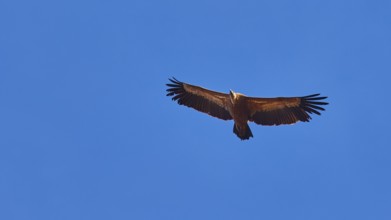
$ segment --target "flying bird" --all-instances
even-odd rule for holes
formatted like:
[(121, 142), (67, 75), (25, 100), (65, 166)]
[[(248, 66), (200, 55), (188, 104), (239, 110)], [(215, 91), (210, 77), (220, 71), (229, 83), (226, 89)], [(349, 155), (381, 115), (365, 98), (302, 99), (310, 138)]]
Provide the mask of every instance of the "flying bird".
[(179, 105), (184, 105), (190, 107), (214, 117), (224, 120), (234, 120), (233, 132), (242, 140), (247, 140), (253, 136), (252, 132), (248, 124), (249, 121), (257, 124), (270, 126), (274, 125), (293, 124), (299, 121), (305, 122), (309, 122), (311, 118), (310, 114), (314, 113), (320, 116), (320, 111), (324, 111), (323, 105), (328, 105), (328, 102), (318, 101), (328, 98), (317, 94), (299, 97), (282, 97), (272, 98), (250, 97), (244, 95), (230, 90), (229, 94), (213, 91), (197, 86), (181, 82), (173, 77), (168, 85), (167, 96), (173, 96), (172, 100), (177, 101)]

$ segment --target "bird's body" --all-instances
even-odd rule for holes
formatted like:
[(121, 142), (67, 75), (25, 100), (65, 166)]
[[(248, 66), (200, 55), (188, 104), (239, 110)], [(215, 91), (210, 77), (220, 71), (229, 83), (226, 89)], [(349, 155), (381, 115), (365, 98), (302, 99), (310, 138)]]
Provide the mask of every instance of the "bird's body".
[(180, 105), (184, 105), (218, 118), (225, 120), (234, 120), (233, 132), (242, 140), (250, 139), (253, 135), (248, 125), (248, 120), (262, 125), (271, 125), (292, 124), (298, 121), (308, 122), (311, 118), (307, 113), (314, 113), (320, 115), (319, 111), (325, 110), (318, 105), (327, 105), (328, 103), (318, 101), (327, 97), (319, 97), (319, 94), (301, 97), (258, 98), (245, 96), (245, 95), (231, 91), (227, 94), (213, 91), (200, 87), (184, 83), (179, 81), (175, 79), (168, 79), (174, 84), (166, 84), (170, 87), (167, 91), (167, 96), (174, 96), (172, 99), (177, 101)]
[(248, 139), (253, 136), (251, 131), (247, 123), (249, 119), (248, 114), (249, 116), (249, 111), (246, 104), (246, 99), (244, 95), (230, 91), (229, 98), (230, 101), (227, 108), (229, 111), (235, 123), (234, 125), (233, 132), (239, 137), (242, 139)]

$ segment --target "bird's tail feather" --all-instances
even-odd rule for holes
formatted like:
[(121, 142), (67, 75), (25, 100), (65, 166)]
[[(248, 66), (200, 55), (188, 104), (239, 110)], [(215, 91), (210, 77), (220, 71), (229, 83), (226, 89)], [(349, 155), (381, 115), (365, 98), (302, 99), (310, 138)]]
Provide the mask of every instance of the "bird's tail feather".
[(242, 140), (247, 140), (251, 137), (253, 137), (252, 131), (251, 130), (248, 124), (246, 123), (244, 127), (237, 126), (236, 122), (233, 127), (233, 133), (234, 133)]

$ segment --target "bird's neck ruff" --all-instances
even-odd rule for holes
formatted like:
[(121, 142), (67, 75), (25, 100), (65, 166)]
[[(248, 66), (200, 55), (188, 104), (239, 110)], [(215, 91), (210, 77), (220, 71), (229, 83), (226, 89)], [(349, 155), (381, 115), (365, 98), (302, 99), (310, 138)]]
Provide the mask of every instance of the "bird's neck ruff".
[(241, 95), (240, 93), (235, 93), (234, 91), (230, 90), (230, 100), (232, 104), (237, 103), (237, 102), (239, 99)]

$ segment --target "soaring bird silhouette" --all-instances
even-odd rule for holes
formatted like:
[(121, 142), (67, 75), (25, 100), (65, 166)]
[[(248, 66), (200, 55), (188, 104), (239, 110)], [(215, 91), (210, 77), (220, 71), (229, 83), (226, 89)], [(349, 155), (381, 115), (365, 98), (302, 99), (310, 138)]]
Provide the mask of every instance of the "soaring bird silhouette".
[(299, 97), (283, 97), (271, 98), (249, 97), (242, 94), (231, 91), (227, 94), (209, 90), (201, 87), (181, 82), (173, 77), (168, 85), (167, 96), (173, 96), (172, 100), (177, 101), (178, 104), (187, 106), (208, 114), (214, 117), (224, 120), (234, 120), (233, 132), (242, 140), (246, 140), (253, 136), (247, 121), (254, 122), (257, 124), (270, 126), (272, 125), (293, 124), (299, 121), (309, 122), (311, 118), (309, 114), (313, 113), (320, 115), (320, 111), (326, 110), (320, 106), (329, 104), (326, 102), (318, 101), (328, 98), (317, 94)]

